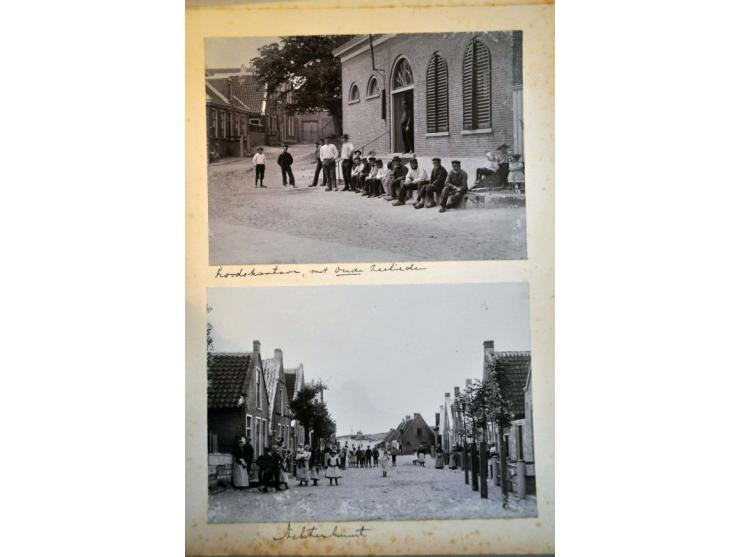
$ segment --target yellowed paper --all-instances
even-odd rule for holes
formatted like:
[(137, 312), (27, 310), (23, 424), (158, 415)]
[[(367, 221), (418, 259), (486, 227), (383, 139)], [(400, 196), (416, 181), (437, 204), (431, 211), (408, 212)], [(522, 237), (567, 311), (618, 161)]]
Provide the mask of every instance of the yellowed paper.
[[(430, 3), (414, 2), (414, 7), (392, 7), (388, 4), (351, 3), (363, 7), (339, 8), (339, 2), (268, 3), (255, 6), (202, 7), (203, 2), (186, 12), (186, 287), (187, 297), (186, 330), (186, 546), (188, 555), (276, 555), (548, 553), (554, 551), (554, 291), (553, 286), (554, 178), (554, 93), (553, 6), (549, 4), (486, 6), (481, 1), (458, 7), (430, 7)], [(362, 538), (277, 540), (284, 531), (285, 523), (208, 524), (206, 364), (206, 288), (218, 286), (241, 287), (353, 284), (445, 283), (528, 282), (530, 291), (530, 321), (533, 372), (535, 449), (537, 456), (537, 519), (464, 520), (340, 523), (347, 531), (365, 525), (372, 529)], [(527, 260), (517, 261), (424, 262), (416, 264), (424, 270), (383, 273), (363, 272), (360, 276), (311, 275), (312, 265), (280, 265), (280, 272), (290, 270), (290, 274), (273, 273), (274, 265), (209, 266), (208, 252), (206, 127), (204, 86), (204, 39), (208, 37), (308, 34), (351, 34), (368, 32), (368, 21), (372, 21), (371, 33), (522, 30), (524, 38), (524, 114), (527, 160), (527, 229)], [(366, 270), (374, 262), (356, 264)]]

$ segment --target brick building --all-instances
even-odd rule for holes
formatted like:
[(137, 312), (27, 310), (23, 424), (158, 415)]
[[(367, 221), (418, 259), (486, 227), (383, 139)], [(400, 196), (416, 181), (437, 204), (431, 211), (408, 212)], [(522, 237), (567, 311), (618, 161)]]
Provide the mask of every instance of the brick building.
[(263, 366), (269, 406), (270, 423), (269, 421), (270, 442), (274, 444), (281, 444), (285, 449), (289, 449), (291, 414), (288, 406), (289, 402), (283, 364), (283, 354), (281, 349), (274, 349), (274, 358), (263, 360)]
[(230, 463), (230, 454), (239, 435), (251, 437), (256, 457), (262, 454), (269, 441), (270, 408), (260, 351), (260, 341), (254, 341), (253, 351), (246, 353), (215, 353), (210, 356), (208, 368), (208, 413), (207, 417), (209, 461), (211, 453), (229, 455), (225, 462)]
[(267, 103), (264, 86), (258, 83), (254, 75), (243, 65), (241, 68), (216, 68), (206, 69), (205, 83), (206, 95), (206, 110), (208, 137), (208, 154), (214, 153), (221, 157), (248, 156), (254, 147), (265, 144), (267, 131), (266, 120), (266, 111)]
[(386, 448), (390, 448), (393, 442), (397, 440), (402, 454), (413, 454), (422, 449), (428, 452), (431, 451), (436, 444), (436, 437), (434, 432), (419, 413), (414, 413), (413, 416), (408, 415), (401, 421), (399, 425), (388, 433), (383, 441)]
[(474, 174), (475, 166), (483, 164), (485, 152), (505, 143), (524, 158), (522, 108), (522, 31), (506, 32), (358, 35), (334, 50), (333, 54), (340, 59), (342, 68), (343, 126), (355, 147), (385, 155), (404, 152), (400, 122), (404, 101), (413, 114), (413, 151), (425, 167), (431, 168), (430, 157), (439, 156), (448, 167), (450, 158), (460, 158), (464, 170)]
[[(513, 478), (511, 488), (521, 493), (532, 494), (536, 493), (533, 427), (532, 416), (531, 363), (531, 355), (529, 351), (513, 352), (495, 352), (494, 341), (484, 341), (483, 381), (488, 378), (492, 366), (498, 370), (502, 370), (507, 379), (504, 395), (510, 401), (513, 414), (512, 426), (502, 432), (510, 470), (509, 476)], [(493, 440), (497, 439), (497, 428), (494, 423), (489, 423), (489, 439)], [(523, 476), (524, 483), (520, 492), (518, 482)]]
[[(304, 388), (305, 384), (303, 365), (301, 362), (297, 368), (286, 368), (284, 371), (286, 386), (287, 397), (289, 401), (295, 400), (299, 391)], [(295, 450), (297, 446), (304, 446), (308, 441), (305, 429), (301, 422), (295, 419), (291, 419), (291, 434), (288, 448)]]

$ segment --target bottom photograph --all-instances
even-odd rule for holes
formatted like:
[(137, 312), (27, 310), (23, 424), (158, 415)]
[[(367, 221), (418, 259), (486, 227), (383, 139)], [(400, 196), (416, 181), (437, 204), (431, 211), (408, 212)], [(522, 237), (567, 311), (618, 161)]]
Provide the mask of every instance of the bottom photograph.
[(527, 283), (209, 288), (207, 295), (208, 517), (210, 522), (334, 521), (519, 518), (537, 517), (536, 465), (532, 413), (532, 362), (530, 344), (529, 290)]

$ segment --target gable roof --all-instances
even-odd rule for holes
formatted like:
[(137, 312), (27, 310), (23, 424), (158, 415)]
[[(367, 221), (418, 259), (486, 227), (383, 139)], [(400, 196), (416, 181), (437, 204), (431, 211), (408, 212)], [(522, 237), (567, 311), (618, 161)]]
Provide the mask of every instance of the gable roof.
[(252, 353), (216, 353), (212, 355), (207, 374), (208, 380), (208, 408), (235, 408), (240, 406), (239, 400), (246, 394), (246, 390), (249, 367), (253, 357)]
[(302, 363), (296, 368), (285, 368), (284, 373), (287, 390), (287, 395), (289, 400), (294, 400), (300, 390), (304, 388), (305, 384), (303, 365)]
[(254, 113), (264, 114), (265, 104), (265, 86), (259, 83), (253, 74), (244, 74), (235, 76), (219, 77), (205, 77), (207, 100), (230, 106), (234, 108)]
[(280, 365), (279, 361), (273, 358), (263, 360), (263, 371), (265, 378), (265, 384), (267, 391), (269, 406), (269, 412), (271, 417), (274, 410), (277, 393), (280, 377)]
[(511, 408), (516, 420), (525, 416), (525, 389), (527, 385), (527, 380), (531, 367), (531, 354), (528, 350), (519, 352), (493, 352), (493, 358), (496, 369), (502, 369), (508, 380), (506, 386), (506, 396), (511, 402)]

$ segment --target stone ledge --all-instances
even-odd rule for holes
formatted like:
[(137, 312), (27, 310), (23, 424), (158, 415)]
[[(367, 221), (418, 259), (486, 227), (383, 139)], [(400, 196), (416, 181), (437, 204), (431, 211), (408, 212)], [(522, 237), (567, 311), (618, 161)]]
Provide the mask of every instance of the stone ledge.
[(461, 208), (481, 209), (506, 208), (516, 208), (525, 207), (525, 195), (522, 193), (482, 190), (480, 191), (468, 191), (465, 195)]

